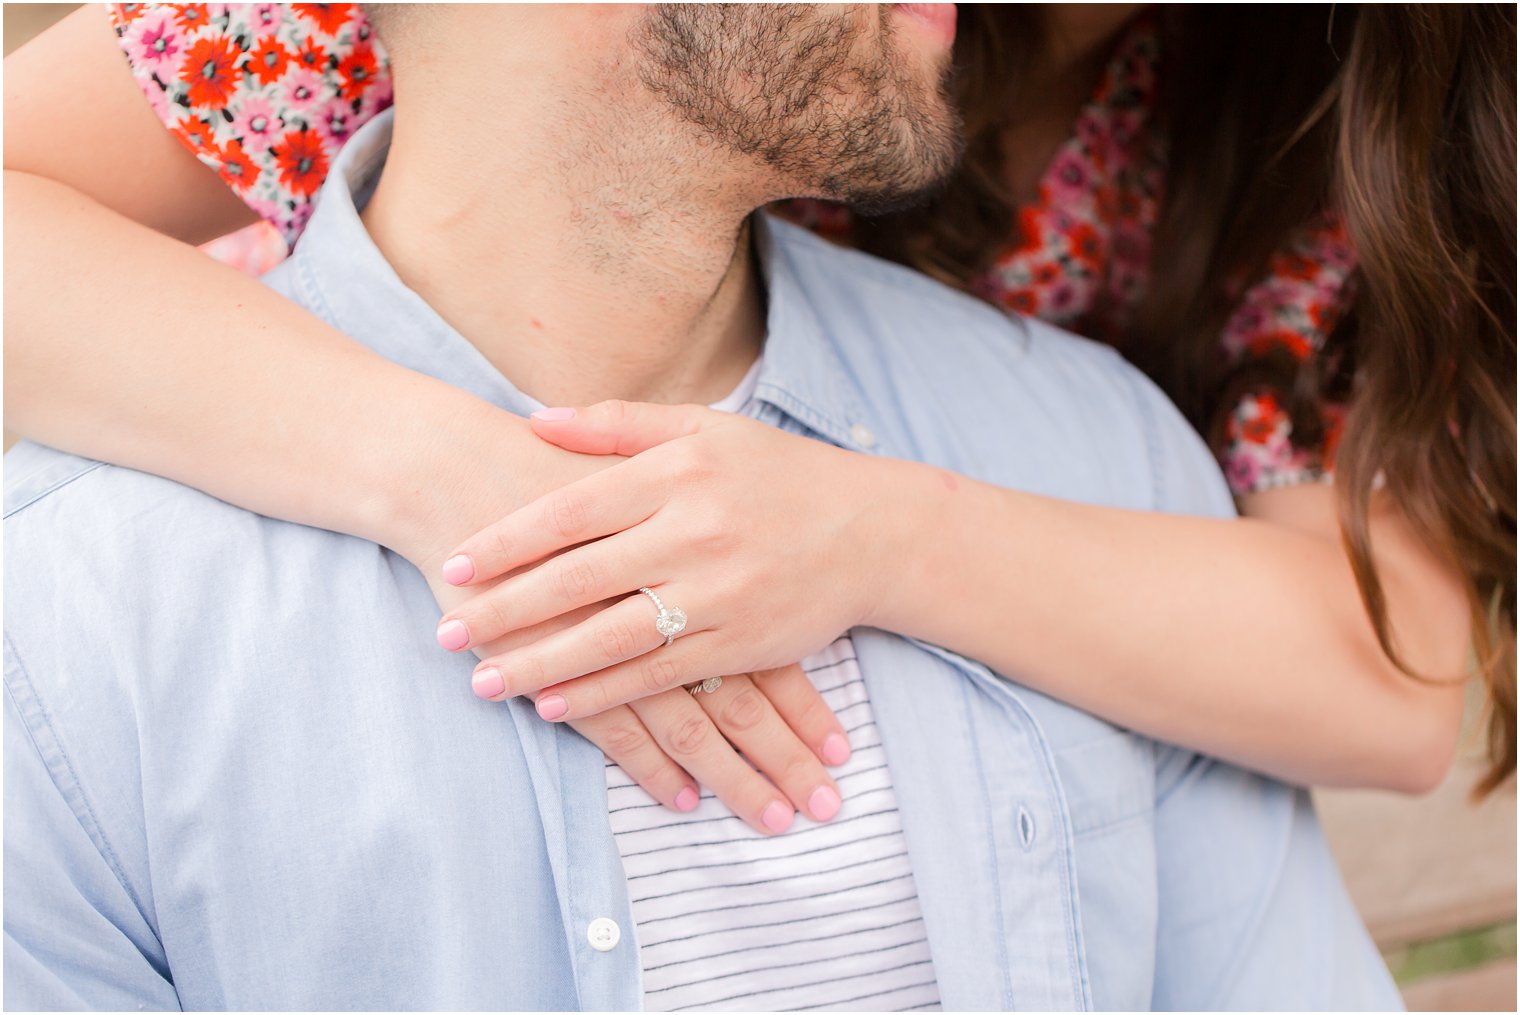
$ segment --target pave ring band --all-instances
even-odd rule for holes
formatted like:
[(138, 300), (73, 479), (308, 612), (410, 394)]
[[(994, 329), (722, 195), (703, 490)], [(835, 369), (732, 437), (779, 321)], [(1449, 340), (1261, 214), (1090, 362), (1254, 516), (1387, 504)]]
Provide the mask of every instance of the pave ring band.
[(644, 587), (637, 590), (650, 599), (659, 611), (655, 621), (656, 630), (665, 638), (665, 646), (669, 646), (677, 636), (684, 631), (687, 623), (686, 613), (677, 607), (667, 607), (652, 589)]

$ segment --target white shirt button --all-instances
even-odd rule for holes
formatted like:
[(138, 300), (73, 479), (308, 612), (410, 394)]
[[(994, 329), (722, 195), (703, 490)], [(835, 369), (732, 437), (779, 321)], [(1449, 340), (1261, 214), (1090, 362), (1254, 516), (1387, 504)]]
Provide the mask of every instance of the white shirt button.
[(618, 945), (621, 937), (620, 926), (610, 918), (601, 917), (593, 920), (588, 926), (587, 937), (591, 946), (598, 951), (605, 952), (610, 951)]
[(850, 434), (853, 441), (862, 448), (869, 449), (877, 445), (876, 437), (872, 430), (863, 424), (857, 423), (850, 427)]

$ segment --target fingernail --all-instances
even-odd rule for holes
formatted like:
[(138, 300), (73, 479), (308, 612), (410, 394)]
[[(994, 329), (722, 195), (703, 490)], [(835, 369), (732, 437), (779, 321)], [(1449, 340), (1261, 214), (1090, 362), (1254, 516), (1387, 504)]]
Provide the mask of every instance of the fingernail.
[(842, 765), (848, 761), (851, 755), (851, 749), (848, 741), (842, 734), (832, 733), (824, 741), (820, 753), (825, 765), (834, 766)]
[(698, 806), (700, 798), (698, 792), (690, 787), (685, 787), (676, 797), (674, 802), (677, 810), (684, 812), (690, 812)]
[(502, 694), (505, 688), (504, 680), (499, 670), (493, 667), (485, 667), (475, 672), (472, 677), (472, 688), (475, 694), (484, 699), (492, 699)]
[(566, 421), (574, 418), (577, 411), (573, 408), (554, 407), (542, 409), (532, 413), (532, 418), (539, 421), (553, 422)]
[(767, 806), (762, 815), (762, 823), (764, 827), (773, 832), (779, 833), (787, 830), (791, 825), (794, 815), (793, 810), (778, 801), (774, 801)]
[(841, 797), (831, 786), (820, 786), (810, 795), (808, 803), (808, 810), (813, 819), (817, 821), (827, 821), (833, 818), (839, 811), (841, 804)]
[(549, 695), (538, 699), (536, 705), (538, 713), (544, 720), (553, 721), (562, 718), (568, 711), (568, 703), (561, 695)]
[(453, 585), (462, 585), (473, 579), (475, 572), (472, 560), (466, 555), (460, 554), (450, 558), (442, 565), (442, 575), (447, 582)]
[(465, 624), (456, 620), (444, 623), (439, 626), (436, 633), (438, 642), (444, 649), (451, 651), (457, 651), (464, 648), (468, 643), (469, 637)]

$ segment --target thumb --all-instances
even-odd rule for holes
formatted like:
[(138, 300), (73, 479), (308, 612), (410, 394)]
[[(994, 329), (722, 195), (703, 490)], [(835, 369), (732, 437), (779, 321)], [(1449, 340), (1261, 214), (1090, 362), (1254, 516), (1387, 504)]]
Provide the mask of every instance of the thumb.
[(587, 454), (632, 456), (659, 444), (695, 433), (724, 418), (722, 413), (697, 405), (668, 405), (610, 400), (582, 408), (547, 408), (531, 414), (530, 425), (539, 437), (566, 450)]

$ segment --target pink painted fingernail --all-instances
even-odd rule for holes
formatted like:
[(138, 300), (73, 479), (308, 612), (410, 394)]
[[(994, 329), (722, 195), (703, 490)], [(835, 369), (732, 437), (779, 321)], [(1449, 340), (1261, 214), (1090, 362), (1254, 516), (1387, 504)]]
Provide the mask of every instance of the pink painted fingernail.
[(552, 422), (566, 421), (572, 419), (576, 416), (575, 408), (554, 407), (539, 410), (532, 413), (532, 418), (539, 421)]
[(485, 667), (472, 674), (472, 688), (475, 694), (484, 699), (492, 699), (502, 694), (505, 689), (504, 680), (499, 670), (494, 667)]
[(851, 749), (848, 741), (842, 734), (832, 733), (824, 740), (820, 753), (825, 765), (834, 766), (842, 765), (848, 761), (851, 755)]
[(674, 801), (676, 809), (683, 812), (690, 812), (698, 806), (700, 798), (698, 792), (690, 787), (685, 787), (676, 797)]
[(442, 575), (447, 582), (453, 585), (462, 585), (474, 579), (475, 570), (472, 560), (466, 555), (460, 554), (450, 558), (442, 565)]
[(778, 801), (774, 801), (767, 806), (762, 815), (762, 823), (764, 827), (773, 832), (780, 833), (786, 831), (791, 825), (794, 815), (793, 810)]
[(568, 711), (568, 704), (562, 696), (558, 695), (543, 696), (537, 700), (536, 707), (539, 715), (545, 720), (552, 721), (562, 718)]
[(810, 795), (808, 803), (808, 810), (813, 819), (817, 821), (827, 821), (833, 818), (839, 811), (841, 804), (841, 797), (831, 786), (820, 786)]
[(465, 625), (461, 622), (454, 620), (440, 625), (436, 633), (438, 642), (445, 650), (456, 651), (463, 649), (469, 642), (469, 636)]

